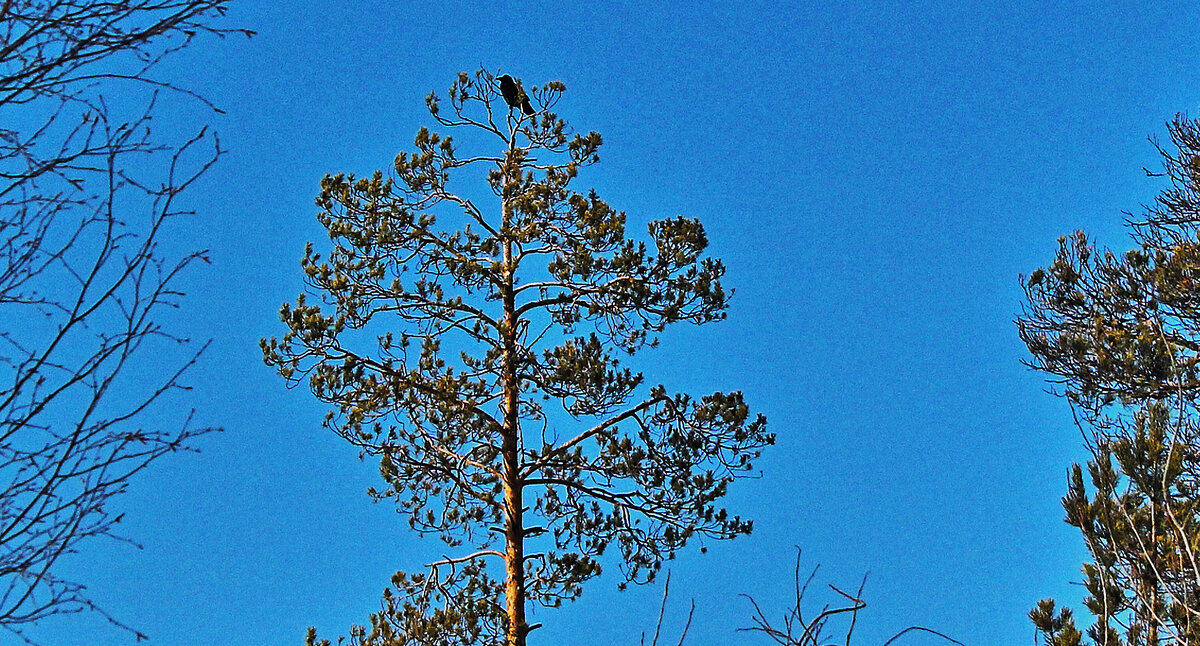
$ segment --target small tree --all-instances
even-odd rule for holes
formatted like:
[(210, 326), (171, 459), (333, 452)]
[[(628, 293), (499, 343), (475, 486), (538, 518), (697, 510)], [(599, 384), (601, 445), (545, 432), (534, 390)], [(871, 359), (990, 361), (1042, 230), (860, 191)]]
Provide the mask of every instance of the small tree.
[[(280, 311), (288, 333), (262, 343), (266, 361), (293, 385), (305, 378), (316, 398), (333, 406), (325, 425), (379, 461), (386, 488), (370, 493), (377, 499), (392, 498), (418, 532), (434, 534), (463, 553), (436, 560), (423, 573), (397, 573), (369, 627), (353, 633), (361, 644), (527, 643), (527, 605), (553, 607), (579, 596), (584, 582), (601, 573), (600, 556), (615, 546), (625, 582), (650, 582), (665, 561), (696, 537), (726, 539), (751, 532), (751, 523), (717, 506), (735, 477), (749, 473), (761, 447), (773, 442), (762, 416), (752, 417), (739, 392), (694, 398), (645, 385), (643, 375), (621, 366), (619, 358), (655, 344), (662, 329), (678, 321), (700, 324), (723, 319), (729, 298), (720, 261), (704, 257), (707, 240), (700, 222), (680, 217), (649, 223), (650, 244), (625, 238), (625, 216), (591, 193), (568, 188), (580, 169), (598, 161), (600, 134), (575, 135), (552, 110), (565, 88), (559, 81), (530, 89), (536, 113), (526, 117), (503, 103), (492, 73), (460, 74), (449, 90), (449, 115), (434, 93), (425, 100), (434, 119), (478, 143), (493, 141), (499, 152), (462, 155), (453, 139), (420, 128), (413, 151), (396, 157), (394, 178), (335, 175), (323, 179), (318, 218), (335, 244), (326, 257), (309, 246), (301, 266), (317, 305), (303, 296)], [(484, 192), (458, 184), (473, 172)], [(494, 578), (489, 562), (503, 568)]]
[[(1200, 436), (1197, 432), (1200, 344), (1200, 124), (1181, 115), (1168, 125), (1173, 149), (1159, 148), (1170, 184), (1140, 218), (1130, 218), (1137, 247), (1123, 254), (1096, 251), (1082, 231), (1063, 239), (1053, 264), (1032, 273), (1024, 283), (1029, 305), (1018, 321), (1020, 335), (1033, 355), (1030, 365), (1051, 374), (1076, 412), (1094, 457), (1087, 464), (1090, 486), (1079, 464), (1073, 467), (1064, 503), (1069, 523), (1080, 528), (1093, 561), (1084, 565), (1087, 609), (1097, 618), (1087, 635), (1097, 644), (1149, 645), (1200, 642)], [(1030, 615), (1050, 646), (1070, 646), (1083, 640), (1068, 609), (1057, 611), (1052, 600), (1044, 600)]]
[[(61, 556), (76, 551), (90, 537), (111, 536), (120, 517), (107, 504), (124, 490), (130, 478), (155, 459), (186, 447), (188, 440), (205, 431), (181, 419), (175, 429), (145, 429), (148, 410), (170, 392), (182, 388), (179, 379), (199, 353), (186, 348), (171, 367), (169, 347), (185, 342), (159, 323), (163, 310), (178, 305), (177, 276), (203, 253), (169, 253), (158, 245), (168, 219), (185, 214), (178, 195), (221, 154), (214, 138), (203, 132), (175, 147), (155, 140), (149, 129), (159, 89), (192, 94), (149, 76), (160, 59), (187, 46), (198, 33), (225, 34), (206, 23), (224, 11), (225, 0), (0, 2), (0, 319), (0, 479), (0, 626), (27, 641), (26, 625), (52, 615), (97, 609), (81, 584), (60, 577), (57, 566)], [(144, 89), (142, 106), (132, 113), (111, 109), (103, 97), (119, 83), (127, 99)], [(167, 358), (166, 370), (138, 364), (153, 354)], [(147, 167), (147, 159), (158, 161), (158, 174), (130, 170)], [(213, 148), (196, 153), (207, 142)]]

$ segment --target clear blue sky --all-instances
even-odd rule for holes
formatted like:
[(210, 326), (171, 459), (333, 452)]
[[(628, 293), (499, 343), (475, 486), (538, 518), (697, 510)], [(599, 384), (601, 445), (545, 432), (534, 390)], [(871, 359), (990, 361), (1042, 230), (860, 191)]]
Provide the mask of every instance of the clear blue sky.
[[(1041, 377), (1025, 369), (1014, 323), (1021, 297), (1017, 276), (1050, 261), (1058, 236), (1083, 227), (1111, 246), (1125, 246), (1121, 210), (1137, 210), (1159, 187), (1140, 170), (1158, 166), (1148, 135), (1165, 135), (1164, 121), (1200, 105), (1200, 10), (1187, 3), (1002, 2), (639, 3), (247, 2), (236, 5), (226, 24), (259, 31), (254, 39), (208, 40), (176, 57), (162, 74), (201, 92), (228, 112), (210, 117), (194, 106), (164, 119), (164, 131), (208, 118), (230, 153), (188, 197), (200, 215), (176, 229), (179, 244), (212, 249), (213, 264), (192, 271), (175, 326), (214, 345), (190, 380), (199, 421), (227, 429), (198, 441), (202, 454), (171, 457), (141, 476), (121, 502), (124, 534), (146, 547), (94, 542), (68, 565), (107, 610), (150, 635), (151, 644), (299, 645), (308, 624), (330, 637), (367, 618), (392, 572), (426, 563), (440, 544), (413, 539), (392, 507), (371, 504), (363, 491), (377, 481), (376, 466), (319, 426), (323, 410), (304, 390), (291, 391), (262, 363), (257, 339), (282, 333), (276, 311), (302, 289), (298, 264), (306, 240), (323, 241), (312, 201), (324, 173), (386, 168), (428, 118), (422, 99), (482, 64), (536, 83), (560, 79), (569, 89), (558, 111), (579, 130), (603, 133), (602, 161), (579, 178), (636, 222), (679, 214), (701, 218), (737, 292), (727, 322), (673, 331), (647, 363), (650, 378), (695, 393), (741, 388), (779, 438), (761, 465), (765, 476), (733, 487), (729, 507), (757, 520), (755, 535), (677, 559), (666, 629), (673, 637), (692, 598), (696, 600), (690, 646), (765, 644), (763, 637), (733, 630), (750, 624), (745, 592), (778, 615), (788, 607), (794, 544), (804, 548), (806, 565), (823, 564), (816, 581), (852, 588), (870, 570), (856, 644), (877, 644), (911, 623), (929, 626), (969, 644), (1030, 643), (1028, 609), (1046, 595), (1077, 602), (1082, 547), (1059, 507), (1067, 467), (1083, 453), (1065, 403), (1044, 393)], [(603, 576), (570, 608), (537, 614), (536, 644), (636, 644), (641, 630), (652, 630), (660, 588), (616, 592), (616, 580)], [(132, 644), (132, 638), (83, 618), (48, 622), (39, 634), (49, 644)], [(940, 643), (913, 635), (907, 644)]]

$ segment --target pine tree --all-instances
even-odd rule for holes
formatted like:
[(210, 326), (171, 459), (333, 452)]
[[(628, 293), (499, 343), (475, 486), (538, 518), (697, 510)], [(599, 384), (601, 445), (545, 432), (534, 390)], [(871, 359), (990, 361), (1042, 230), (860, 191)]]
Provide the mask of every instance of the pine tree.
[[(1087, 634), (1095, 644), (1200, 643), (1200, 436), (1197, 432), (1200, 348), (1200, 176), (1200, 123), (1180, 115), (1168, 125), (1173, 146), (1160, 147), (1169, 184), (1139, 218), (1130, 217), (1136, 247), (1123, 254), (1097, 251), (1082, 231), (1062, 239), (1055, 261), (1025, 280), (1028, 309), (1018, 321), (1020, 334), (1034, 357), (1029, 364), (1052, 375), (1073, 407), (1089, 441), (1092, 457), (1085, 468), (1074, 465), (1063, 502), (1068, 522), (1080, 529), (1092, 559), (1084, 565), (1087, 609), (1097, 618)], [(1056, 611), (1052, 600), (1044, 600), (1030, 615), (1050, 646), (1071, 646), (1083, 640), (1068, 609)]]
[(425, 99), (432, 117), (480, 150), (490, 141), (498, 152), (462, 154), (453, 138), (420, 128), (413, 152), (396, 156), (393, 176), (327, 175), (316, 204), (334, 247), (324, 256), (310, 244), (302, 263), (309, 292), (280, 311), (288, 332), (263, 344), (266, 362), (292, 384), (306, 380), (316, 398), (332, 406), (325, 425), (379, 461), (385, 487), (370, 494), (396, 502), (415, 531), (435, 535), (462, 554), (443, 557), (416, 573), (397, 572), (369, 626), (351, 632), (358, 644), (526, 644), (528, 605), (551, 607), (579, 597), (584, 582), (600, 574), (602, 557), (615, 551), (623, 582), (650, 582), (664, 563), (695, 538), (728, 539), (751, 532), (752, 523), (718, 506), (732, 480), (752, 473), (753, 461), (772, 440), (761, 415), (752, 415), (739, 392), (693, 397), (650, 385), (620, 360), (658, 343), (658, 334), (675, 322), (702, 324), (723, 319), (731, 294), (722, 287), (723, 264), (704, 255), (708, 240), (699, 221), (678, 217), (649, 223), (649, 243), (626, 237), (626, 217), (595, 194), (569, 189), (579, 170), (598, 161), (600, 134), (576, 134), (552, 111), (566, 87), (555, 80), (526, 94), (538, 107), (531, 116), (504, 104), (492, 73), (460, 74), (449, 90), (449, 114), (435, 93)]

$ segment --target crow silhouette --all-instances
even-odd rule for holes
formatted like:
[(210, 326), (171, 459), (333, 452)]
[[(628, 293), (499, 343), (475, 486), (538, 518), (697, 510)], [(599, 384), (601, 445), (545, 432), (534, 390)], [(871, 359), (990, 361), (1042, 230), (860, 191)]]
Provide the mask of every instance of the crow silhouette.
[(512, 77), (506, 74), (498, 77), (500, 84), (500, 91), (506, 103), (512, 108), (520, 108), (525, 115), (531, 116), (535, 114), (535, 111), (530, 103), (529, 98)]

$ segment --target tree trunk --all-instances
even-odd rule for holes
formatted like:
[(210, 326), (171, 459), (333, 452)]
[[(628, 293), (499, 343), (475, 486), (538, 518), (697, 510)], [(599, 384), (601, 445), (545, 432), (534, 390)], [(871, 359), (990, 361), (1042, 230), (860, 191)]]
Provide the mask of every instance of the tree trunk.
[[(521, 431), (518, 410), (521, 389), (517, 369), (517, 342), (518, 326), (513, 285), (515, 281), (511, 242), (506, 242), (504, 248), (504, 262), (506, 267), (502, 289), (504, 319), (501, 331), (503, 343), (503, 385), (504, 411), (502, 452), (504, 463), (505, 524), (506, 547), (505, 552), (506, 578), (505, 592), (508, 623), (506, 634), (506, 646), (525, 646), (527, 630), (525, 614), (524, 536), (523, 517), (523, 485), (520, 470)], [(508, 227), (509, 208), (506, 204), (502, 231)]]
[(506, 537), (505, 559), (506, 563), (506, 584), (505, 589), (508, 624), (506, 640), (507, 646), (525, 646), (527, 629), (525, 617), (524, 562), (522, 509), (522, 488), (517, 479), (519, 475), (519, 460), (518, 451), (514, 445), (517, 443), (506, 436), (504, 453), (506, 482), (505, 489), (506, 519), (505, 533)]

